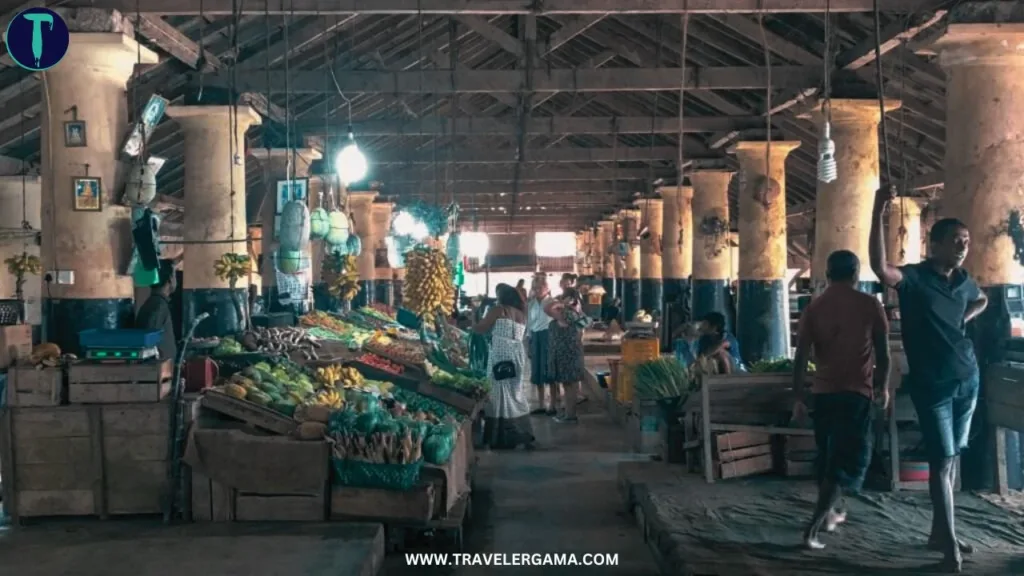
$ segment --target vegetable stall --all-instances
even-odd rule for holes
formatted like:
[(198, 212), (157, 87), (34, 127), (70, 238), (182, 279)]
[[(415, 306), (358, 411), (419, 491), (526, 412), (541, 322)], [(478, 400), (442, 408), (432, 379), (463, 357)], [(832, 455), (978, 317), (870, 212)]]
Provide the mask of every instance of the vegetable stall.
[(201, 393), (198, 415), (189, 438), (185, 459), (192, 472), (191, 516), (197, 521), (288, 520), (312, 521), (361, 519), (426, 526), (465, 514), (473, 462), (472, 424), (489, 390), (486, 378), (470, 369), (470, 335), (446, 324), (434, 330), (413, 331), (398, 324), (395, 311), (377, 305), (337, 314), (317, 311), (301, 317), (296, 327), (259, 329), (205, 344), (207, 356), (219, 366), (219, 374)]

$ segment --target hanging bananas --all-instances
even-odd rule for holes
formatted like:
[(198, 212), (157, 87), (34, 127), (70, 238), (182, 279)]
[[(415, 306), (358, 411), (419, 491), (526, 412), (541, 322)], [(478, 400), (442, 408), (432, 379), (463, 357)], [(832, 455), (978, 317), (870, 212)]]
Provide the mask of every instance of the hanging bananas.
[(325, 256), (322, 271), (323, 280), (327, 285), (329, 293), (333, 296), (345, 301), (351, 301), (359, 293), (359, 278), (356, 255), (332, 253)]
[(249, 255), (245, 254), (224, 253), (214, 264), (214, 270), (217, 277), (222, 280), (228, 281), (233, 283), (246, 276), (251, 272), (251, 261)]
[(424, 318), (432, 319), (435, 313), (440, 313), (446, 316), (451, 314), (454, 303), (455, 293), (449, 261), (444, 252), (438, 249), (421, 246), (415, 248), (406, 255), (407, 270), (403, 290), (403, 301), (406, 308)]
[(6, 264), (8, 272), (18, 278), (24, 278), (25, 274), (38, 275), (42, 272), (42, 267), (41, 262), (38, 256), (28, 254), (23, 252), (21, 254), (7, 258), (4, 262)]

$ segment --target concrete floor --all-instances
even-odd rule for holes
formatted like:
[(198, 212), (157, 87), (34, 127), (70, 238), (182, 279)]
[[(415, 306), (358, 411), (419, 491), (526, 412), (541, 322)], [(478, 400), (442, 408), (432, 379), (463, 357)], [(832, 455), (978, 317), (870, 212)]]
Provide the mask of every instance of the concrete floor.
[[(503, 569), (542, 576), (582, 573), (639, 576), (654, 576), (658, 574), (653, 558), (632, 518), (626, 511), (616, 487), (617, 462), (636, 458), (626, 452), (622, 429), (614, 424), (593, 399), (581, 406), (580, 423), (576, 425), (560, 425), (545, 417), (533, 417), (535, 432), (542, 447), (535, 452), (501, 452), (481, 451), (472, 522), (465, 535), (464, 553), (605, 553), (618, 554), (618, 566), (610, 568), (553, 566)], [(404, 557), (397, 555), (385, 559), (384, 576), (440, 575), (467, 576), (490, 574), (496, 567), (480, 566), (429, 569), (407, 566)], [(409, 552), (431, 551), (418, 548)]]

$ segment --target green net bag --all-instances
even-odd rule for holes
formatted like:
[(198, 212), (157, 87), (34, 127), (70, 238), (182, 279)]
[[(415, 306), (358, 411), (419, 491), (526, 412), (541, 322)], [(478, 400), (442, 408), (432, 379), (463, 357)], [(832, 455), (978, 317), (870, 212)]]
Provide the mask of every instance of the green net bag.
[(418, 482), (423, 461), (406, 464), (386, 464), (352, 460), (333, 459), (334, 483), (338, 485), (366, 488), (398, 490), (411, 490)]

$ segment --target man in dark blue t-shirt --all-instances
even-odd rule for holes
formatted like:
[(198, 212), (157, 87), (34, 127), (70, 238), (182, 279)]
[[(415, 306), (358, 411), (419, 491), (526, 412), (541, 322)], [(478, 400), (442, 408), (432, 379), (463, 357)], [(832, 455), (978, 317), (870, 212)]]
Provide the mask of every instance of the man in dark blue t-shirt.
[(901, 317), (901, 331), (909, 369), (907, 385), (918, 416), (929, 459), (929, 490), (933, 508), (933, 519), (929, 546), (944, 553), (941, 569), (946, 572), (960, 572), (962, 554), (973, 552), (972, 547), (958, 540), (955, 531), (953, 490), (957, 458), (968, 443), (970, 424), (977, 402), (980, 382), (979, 371), (972, 344), (965, 332), (965, 325), (987, 307), (987, 299), (970, 275), (961, 267), (968, 252), (970, 236), (966, 225), (952, 217), (935, 222), (929, 233), (930, 256), (923, 262), (896, 267), (887, 262), (884, 246), (884, 231), (881, 224), (882, 214), (894, 195), (894, 190), (886, 186), (877, 193), (873, 209), (869, 250), (872, 269), (884, 284), (897, 290)]

